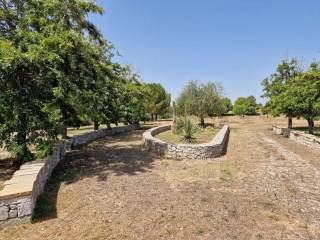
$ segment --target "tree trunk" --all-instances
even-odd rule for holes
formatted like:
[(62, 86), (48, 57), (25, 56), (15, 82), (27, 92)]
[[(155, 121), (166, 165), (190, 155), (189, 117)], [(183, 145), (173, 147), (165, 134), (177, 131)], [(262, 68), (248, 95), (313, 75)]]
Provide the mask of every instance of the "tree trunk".
[(155, 121), (159, 120), (158, 119), (158, 114), (155, 114)]
[(32, 154), (28, 148), (27, 145), (27, 135), (25, 130), (24, 130), (17, 132), (17, 143), (20, 148), (18, 152), (17, 152), (15, 164), (18, 166), (22, 165), (25, 162), (32, 160)]
[(62, 134), (62, 139), (67, 139), (68, 135), (67, 137), (67, 128), (68, 127), (64, 126)]
[(204, 118), (203, 116), (200, 116), (201, 125), (204, 126), (205, 125)]
[(94, 120), (94, 130), (98, 130), (99, 128), (99, 122), (96, 120)]
[(154, 116), (155, 115), (151, 114), (151, 121), (154, 121)]
[(288, 119), (288, 129), (292, 129), (293, 125), (292, 116), (289, 116)]
[(308, 118), (307, 120), (308, 122), (308, 126), (309, 134), (314, 134), (314, 122), (313, 118)]
[[(28, 148), (27, 144), (28, 124), (27, 115), (25, 111), (23, 110), (18, 112), (18, 118), (19, 124), (18, 122), (17, 137), (17, 151), (16, 155), (15, 164), (18, 166), (22, 165), (23, 163), (27, 161), (31, 161), (33, 159), (33, 155)], [(22, 101), (26, 101), (26, 98), (28, 98), (26, 89), (26, 82), (24, 78), (20, 79), (19, 74), (18, 72), (18, 74), (17, 81), (19, 85), (19, 89), (20, 95)]]
[(111, 129), (111, 125), (110, 122), (107, 122), (106, 124), (108, 129)]

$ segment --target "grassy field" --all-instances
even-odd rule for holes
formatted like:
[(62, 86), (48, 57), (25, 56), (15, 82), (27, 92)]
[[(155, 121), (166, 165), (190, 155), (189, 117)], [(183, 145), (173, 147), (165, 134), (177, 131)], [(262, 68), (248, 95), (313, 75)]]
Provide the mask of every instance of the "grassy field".
[(185, 141), (182, 133), (178, 134), (173, 133), (171, 130), (163, 132), (154, 137), (158, 138), (163, 141), (174, 144), (197, 144), (209, 142), (212, 140), (219, 129), (218, 129), (211, 127), (207, 127), (205, 128), (199, 128), (199, 130), (195, 135), (195, 140), (194, 138), (191, 142)]

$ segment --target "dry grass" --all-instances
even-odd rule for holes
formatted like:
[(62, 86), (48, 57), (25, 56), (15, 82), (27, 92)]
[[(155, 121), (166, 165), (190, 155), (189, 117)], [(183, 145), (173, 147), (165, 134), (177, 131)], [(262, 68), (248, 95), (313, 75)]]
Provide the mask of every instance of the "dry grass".
[[(88, 146), (70, 153), (64, 162), (59, 165), (48, 184), (38, 206), (34, 223), (8, 228), (0, 231), (0, 239), (54, 239), (166, 239), (232, 239), (245, 240), (268, 239), (272, 240), (293, 239), (320, 239), (320, 153), (272, 133), (269, 129), (274, 124), (286, 126), (286, 120), (281, 118), (252, 117), (229, 117), (213, 121), (227, 121), (231, 126), (231, 133), (227, 154), (219, 158), (204, 161), (194, 160), (179, 160), (163, 159), (145, 150), (142, 146), (141, 135), (145, 129), (96, 141)], [(294, 124), (305, 124), (301, 119)]]
[[(85, 133), (94, 131), (94, 126), (92, 125), (88, 125), (86, 126), (82, 126), (79, 128), (68, 128), (68, 136), (71, 137), (78, 135), (84, 134)], [(107, 128), (107, 126), (105, 125), (100, 125), (99, 127), (100, 129), (105, 128)], [(112, 124), (111, 127), (116, 127), (116, 125)], [(119, 126), (123, 126), (123, 124), (121, 123), (119, 123)]]
[(88, 125), (90, 126), (82, 126), (79, 128), (68, 128), (68, 136), (71, 137), (79, 135), (90, 132), (94, 131), (93, 125)]
[(161, 161), (161, 165), (163, 165), (157, 173), (161, 176), (164, 177), (171, 187), (175, 188), (181, 184), (192, 183), (206, 185), (212, 186), (210, 185), (217, 182), (231, 181), (234, 170), (232, 166), (227, 162), (214, 162), (211, 160), (205, 160), (201, 161), (197, 160), (183, 160), (179, 161), (166, 159), (166, 160)]

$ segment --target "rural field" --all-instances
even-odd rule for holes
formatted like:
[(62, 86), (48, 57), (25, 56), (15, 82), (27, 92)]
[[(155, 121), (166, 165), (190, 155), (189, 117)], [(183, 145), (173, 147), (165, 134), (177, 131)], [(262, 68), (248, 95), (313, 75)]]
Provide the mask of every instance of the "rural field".
[[(109, 137), (96, 141), (81, 149), (72, 151), (55, 171), (38, 203), (33, 223), (9, 227), (0, 232), (0, 240), (21, 239), (163, 239), (258, 239), (320, 239), (320, 153), (275, 134), (270, 130), (273, 124), (286, 126), (285, 118), (270, 118), (259, 116), (248, 116), (243, 118), (237, 117), (225, 117), (215, 121), (227, 122), (231, 128), (228, 150), (225, 156), (208, 160), (176, 160), (164, 159), (152, 154), (143, 148), (142, 133), (152, 125), (143, 125), (141, 129), (113, 137)], [(294, 126), (305, 125), (303, 120), (294, 120)], [(153, 125), (164, 124), (156, 121)]]
[(320, 34), (318, 30), (320, 1), (225, 1), (183, 1), (9, 0), (0, 0), (0, 240), (258, 240), (320, 240), (320, 67), (319, 50)]

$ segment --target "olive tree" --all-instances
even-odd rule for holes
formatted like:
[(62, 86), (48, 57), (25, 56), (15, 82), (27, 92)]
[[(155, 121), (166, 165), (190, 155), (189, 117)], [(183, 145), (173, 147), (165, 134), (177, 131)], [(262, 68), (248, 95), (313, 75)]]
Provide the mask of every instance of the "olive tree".
[(179, 114), (186, 114), (195, 115), (199, 117), (201, 125), (204, 125), (204, 117), (208, 116), (220, 115), (220, 104), (222, 104), (221, 97), (222, 99), (222, 94), (223, 88), (218, 84), (213, 82), (209, 82), (205, 84), (201, 84), (197, 81), (191, 80), (184, 88), (179, 96), (177, 100), (177, 110)]

